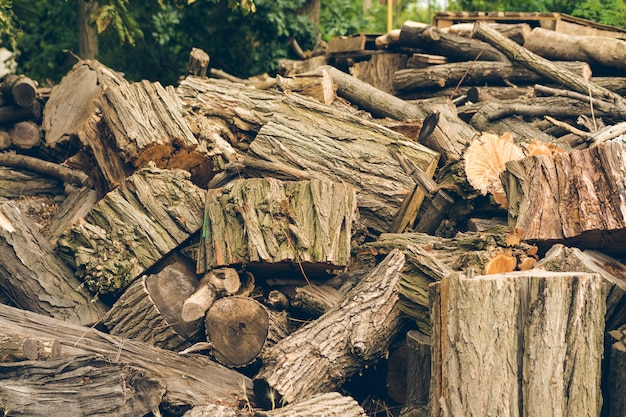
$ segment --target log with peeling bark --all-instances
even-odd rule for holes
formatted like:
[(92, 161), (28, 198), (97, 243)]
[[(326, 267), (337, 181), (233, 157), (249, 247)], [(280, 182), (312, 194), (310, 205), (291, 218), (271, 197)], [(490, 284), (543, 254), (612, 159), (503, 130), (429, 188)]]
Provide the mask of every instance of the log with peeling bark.
[(466, 37), (443, 31), (436, 27), (427, 24), (411, 21), (405, 21), (402, 25), (399, 41), (400, 45), (411, 48), (418, 48), (426, 52), (444, 55), (456, 61), (472, 61), (476, 60), (508, 62), (507, 58), (504, 54), (483, 41)]
[(593, 148), (552, 155), (539, 155), (508, 162), (501, 178), (509, 203), (509, 218), (516, 228), (523, 231), (522, 239), (536, 244), (547, 250), (552, 244), (557, 243), (618, 253), (626, 249), (623, 243), (626, 229), (626, 213), (623, 208), (626, 197), (626, 185), (623, 180), (623, 174), (626, 149), (622, 143), (608, 142)]
[(256, 404), (251, 381), (248, 377), (227, 368), (201, 355), (183, 356), (177, 353), (155, 347), (147, 343), (122, 338), (101, 332), (95, 329), (76, 325), (0, 304), (0, 333), (9, 336), (33, 338), (55, 338), (59, 340), (62, 358), (72, 358), (77, 356), (97, 354), (105, 358), (107, 362), (113, 365), (135, 369), (151, 380), (157, 381), (165, 387), (165, 392), (160, 404), (166, 409), (183, 411), (191, 406), (205, 404), (217, 399), (236, 402), (238, 397), (243, 391), (252, 405)]
[(207, 340), (211, 345), (211, 354), (218, 362), (230, 367), (239, 367), (251, 364), (257, 359), (263, 359), (271, 347), (288, 335), (290, 331), (286, 312), (278, 312), (270, 310), (254, 299), (247, 297), (232, 296), (221, 298), (212, 304), (205, 317), (205, 325)]
[(200, 229), (202, 225), (205, 191), (192, 183), (188, 172), (180, 170), (161, 170), (150, 164), (128, 178), (124, 186), (108, 193), (82, 218), (75, 221), (57, 241), (57, 251), (67, 263), (74, 266), (78, 275), (93, 292), (102, 294), (123, 290), (133, 280)]
[(404, 254), (397, 250), (391, 252), (377, 267), (348, 293), (342, 303), (329, 311), (316, 320), (305, 325), (269, 349), (261, 369), (254, 379), (254, 387), (257, 399), (260, 405), (267, 407), (271, 406), (270, 395), (275, 399), (275, 404), (292, 403), (314, 395), (329, 392), (335, 389), (354, 373), (384, 356), (388, 349), (391, 339), (402, 326), (402, 320), (399, 311), (396, 307), (397, 301), (396, 284), (404, 264)]
[(577, 36), (537, 27), (532, 30), (523, 45), (525, 48), (538, 55), (551, 60), (575, 61), (580, 60), (586, 61), (591, 65), (597, 65), (626, 70), (626, 63), (623, 58), (626, 53), (626, 40), (608, 37), (598, 36)]
[(106, 310), (104, 305), (85, 289), (73, 273), (56, 255), (52, 247), (33, 222), (22, 214), (14, 202), (5, 202), (0, 205), (0, 287), (10, 298), (14, 304), (22, 308), (70, 322), (86, 325), (95, 324), (102, 318)]
[(205, 220), (196, 271), (203, 273), (211, 268), (241, 264), (272, 268), (275, 274), (280, 267), (292, 271), (302, 268), (309, 273), (323, 273), (328, 269), (342, 269), (349, 265), (351, 242), (354, 224), (358, 219), (355, 189), (349, 185), (327, 181), (316, 180), (285, 182), (272, 178), (235, 180), (222, 189), (210, 189), (206, 198)]
[[(600, 385), (604, 332), (604, 306), (605, 294), (601, 279), (597, 274), (529, 271), (469, 278), (451, 275), (433, 287), (432, 377), (430, 391), (431, 416), (463, 415), (468, 416), (516, 416), (520, 415), (545, 416), (564, 415), (573, 416), (600, 415), (602, 400)], [(546, 389), (546, 381), (550, 381), (550, 389)]]
[[(459, 233), (453, 238), (443, 238), (420, 233), (382, 234), (377, 241), (364, 244), (356, 249), (356, 262), (361, 268), (372, 264), (378, 257), (386, 255), (394, 249), (402, 250), (406, 256), (406, 266), (403, 270), (398, 285), (399, 299), (398, 308), (416, 323), (420, 331), (429, 334), (432, 325), (429, 310), (429, 285), (439, 281), (454, 271), (463, 271), (471, 268), (481, 274), (485, 273), (491, 260), (503, 252), (515, 260), (514, 268), (519, 269), (526, 258), (534, 256), (534, 249), (528, 245), (520, 242), (511, 241), (509, 228), (503, 227), (498, 230), (485, 233)], [(466, 256), (469, 249), (473, 255)]]
[(607, 391), (604, 393), (605, 399), (605, 410), (608, 416), (620, 416), (626, 414), (626, 398), (623, 394), (623, 389), (626, 385), (626, 324), (617, 329), (609, 332), (608, 337), (608, 343), (611, 352), (607, 352), (608, 366), (607, 378), (605, 386)]
[(534, 267), (554, 272), (574, 272), (597, 273), (602, 277), (607, 291), (605, 325), (606, 330), (614, 330), (626, 322), (626, 265), (607, 255), (595, 250), (582, 250), (578, 248), (568, 247), (561, 244), (556, 244), (550, 248), (542, 259), (534, 265)]
[[(521, 85), (527, 85), (542, 81), (544, 78), (536, 73), (523, 67), (506, 62), (459, 62), (432, 66), (425, 68), (412, 68), (399, 70), (394, 74), (393, 83), (395, 91), (405, 93), (420, 89), (455, 87), (461, 84), (474, 86), (489, 83), (489, 85), (504, 85), (508, 84)], [(567, 69), (578, 74), (582, 77), (586, 74), (588, 79), (591, 74), (588, 64), (583, 62), (563, 62), (553, 64)]]
[(135, 280), (109, 310), (103, 319), (103, 323), (112, 334), (149, 343), (161, 348), (176, 351), (184, 349), (200, 339), (201, 322), (186, 322), (181, 319), (181, 314), (183, 302), (194, 290), (197, 280), (192, 268), (179, 261), (176, 261), (157, 273), (143, 276)]
[(0, 408), (6, 415), (17, 416), (42, 417), (66, 415), (113, 416), (145, 415), (151, 412), (157, 412), (166, 388), (160, 380), (147, 375), (141, 370), (125, 364), (111, 363), (105, 358), (95, 355), (87, 355), (59, 359), (52, 361), (36, 361), (5, 363), (0, 364), (0, 394), (2, 401)]

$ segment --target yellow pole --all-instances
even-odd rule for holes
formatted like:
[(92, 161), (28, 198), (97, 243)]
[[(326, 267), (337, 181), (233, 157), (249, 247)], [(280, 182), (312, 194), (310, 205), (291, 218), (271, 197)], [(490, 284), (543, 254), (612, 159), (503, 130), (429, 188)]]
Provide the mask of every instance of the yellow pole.
[(392, 30), (393, 22), (393, 0), (386, 0), (387, 6), (387, 32), (389, 32)]

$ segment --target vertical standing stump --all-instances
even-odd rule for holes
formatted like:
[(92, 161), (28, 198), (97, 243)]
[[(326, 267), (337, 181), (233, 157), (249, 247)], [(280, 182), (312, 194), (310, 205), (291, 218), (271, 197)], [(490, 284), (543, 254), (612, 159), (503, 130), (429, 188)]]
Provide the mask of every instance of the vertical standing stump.
[(207, 194), (205, 218), (196, 272), (203, 273), (213, 268), (239, 264), (266, 264), (275, 269), (280, 266), (286, 266), (294, 271), (299, 271), (298, 263), (308, 272), (321, 272), (327, 269), (341, 269), (349, 265), (353, 224), (358, 218), (355, 189), (344, 184), (318, 180), (286, 182), (271, 178), (245, 179), (234, 181), (223, 188), (209, 190)]
[(181, 170), (161, 170), (150, 164), (128, 178), (124, 186), (108, 193), (82, 218), (74, 222), (57, 241), (57, 250), (65, 260), (76, 268), (76, 273), (92, 291), (102, 294), (122, 290), (133, 280), (200, 229), (202, 225), (203, 208), (206, 192), (192, 183), (189, 178), (189, 173)]
[(404, 253), (395, 249), (368, 275), (347, 294), (343, 302), (330, 310), (316, 320), (302, 327), (270, 348), (264, 357), (263, 366), (254, 380), (254, 390), (260, 406), (272, 407), (271, 398), (275, 399), (275, 404), (298, 401), (313, 395), (332, 391), (346, 381), (351, 375), (383, 357), (387, 352), (391, 339), (399, 330), (402, 324), (400, 313), (396, 306), (398, 299), (396, 286), (405, 260)]
[(597, 274), (577, 273), (556, 273), (533, 270), (529, 271), (477, 277), (466, 279), (453, 274), (433, 286), (431, 291), (433, 324), (432, 341), (433, 372), (430, 391), (431, 416), (539, 416), (599, 416), (602, 400), (600, 386), (604, 331), (605, 291), (601, 278)]

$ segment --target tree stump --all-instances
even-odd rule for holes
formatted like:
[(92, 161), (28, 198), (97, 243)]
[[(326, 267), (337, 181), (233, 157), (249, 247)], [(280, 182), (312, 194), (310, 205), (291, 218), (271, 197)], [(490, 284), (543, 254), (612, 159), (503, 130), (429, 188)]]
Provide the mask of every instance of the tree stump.
[(357, 220), (355, 190), (348, 185), (318, 180), (286, 182), (271, 178), (235, 180), (222, 189), (209, 189), (206, 201), (205, 221), (196, 272), (202, 273), (212, 268), (240, 264), (255, 264), (259, 267), (272, 264), (272, 270), (282, 266), (294, 271), (299, 264), (307, 271), (317, 273), (330, 269), (344, 269), (349, 263), (353, 225)]
[(399, 312), (395, 307), (397, 302), (396, 286), (405, 258), (402, 252), (396, 250), (391, 252), (377, 267), (348, 293), (342, 303), (327, 312), (316, 320), (305, 325), (269, 349), (264, 359), (262, 368), (254, 379), (254, 389), (259, 403), (267, 408), (271, 406), (270, 395), (274, 396), (274, 404), (290, 403), (318, 394), (334, 390), (355, 372), (383, 357), (388, 349), (391, 339), (401, 327), (402, 323)]
[(180, 170), (161, 170), (150, 164), (127, 179), (125, 186), (108, 193), (82, 218), (77, 220), (57, 241), (57, 250), (66, 262), (74, 266), (78, 275), (93, 292), (102, 294), (122, 290), (144, 271), (199, 230), (202, 226), (204, 201), (206, 192), (192, 183), (187, 172)]
[(461, 415), (468, 416), (599, 416), (602, 400), (600, 387), (605, 305), (605, 292), (599, 275), (580, 273), (558, 273), (533, 271), (467, 278), (452, 275), (432, 287), (433, 342), (433, 373), (430, 390), (431, 416)]

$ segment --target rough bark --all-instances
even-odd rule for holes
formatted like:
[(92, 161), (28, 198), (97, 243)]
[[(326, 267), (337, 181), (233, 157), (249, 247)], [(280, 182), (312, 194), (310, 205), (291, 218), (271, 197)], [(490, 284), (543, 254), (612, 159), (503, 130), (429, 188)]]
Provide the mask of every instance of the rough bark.
[[(433, 288), (433, 374), (430, 391), (431, 416), (459, 415), (470, 416), (496, 415), (501, 416), (578, 416), (599, 415), (602, 401), (600, 388), (601, 362), (603, 347), (604, 290), (600, 277), (595, 274), (530, 271), (526, 272), (468, 278), (451, 275)], [(551, 382), (546, 390), (546, 380)]]
[(67, 323), (30, 312), (6, 306), (0, 304), (0, 333), (16, 337), (41, 338), (57, 338), (61, 345), (61, 356), (66, 358), (75, 356), (97, 354), (103, 356), (109, 363), (121, 366), (127, 365), (142, 372), (148, 379), (161, 381), (166, 390), (161, 404), (173, 408), (200, 405), (218, 399), (235, 401), (238, 394), (244, 389), (249, 400), (254, 406), (255, 400), (250, 379), (241, 374), (226, 368), (200, 355), (182, 356), (176, 353), (158, 348), (146, 343), (122, 338), (104, 333), (94, 329)]
[(298, 264), (307, 271), (319, 273), (327, 269), (343, 269), (349, 264), (351, 242), (354, 224), (358, 218), (355, 189), (348, 185), (318, 180), (286, 182), (271, 178), (235, 180), (222, 189), (209, 190), (206, 200), (205, 219), (197, 267), (199, 274), (216, 267), (244, 264), (272, 265), (272, 269), (283, 267), (293, 271)]
[(2, 399), (0, 409), (5, 415), (34, 417), (67, 416), (116, 416), (143, 415), (157, 410), (166, 389), (159, 379), (146, 374), (141, 370), (125, 364), (111, 363), (104, 358), (94, 355), (61, 358), (53, 361), (32, 361), (0, 364), (0, 395)]
[(291, 403), (313, 395), (332, 391), (339, 386), (349, 377), (363, 367), (380, 359), (387, 351), (391, 338), (399, 329), (402, 323), (399, 311), (395, 308), (397, 301), (396, 284), (405, 261), (401, 251), (393, 251), (375, 269), (347, 294), (343, 302), (316, 320), (302, 327), (269, 349), (261, 369), (254, 380), (254, 387), (259, 403), (271, 406), (269, 399), (270, 391), (274, 392), (275, 403), (283, 401)]
[(28, 338), (21, 336), (16, 336), (2, 335), (0, 338), (0, 362), (14, 362), (28, 360), (34, 361), (37, 360), (41, 361), (58, 359), (60, 356), (61, 348), (58, 339), (52, 338)]
[(398, 54), (386, 53), (384, 54), (376, 54), (366, 61), (355, 63), (350, 69), (352, 76), (382, 91), (393, 94), (394, 90), (392, 81), (394, 72), (406, 66), (407, 58), (406, 54)]
[(305, 416), (328, 417), (340, 416), (343, 417), (366, 417), (366, 413), (356, 400), (348, 396), (344, 396), (335, 392), (330, 392), (311, 396), (311, 397), (286, 406), (281, 408), (272, 409), (271, 411), (261, 411), (255, 413), (255, 417), (294, 417)]
[(177, 170), (162, 170), (149, 165), (127, 179), (125, 186), (108, 193), (82, 218), (74, 222), (57, 241), (57, 250), (66, 262), (74, 266), (78, 275), (93, 292), (102, 294), (122, 290), (135, 278), (199, 230), (202, 226), (205, 191), (191, 183), (188, 172)]
[(286, 93), (295, 92), (305, 96), (311, 97), (325, 104), (331, 104), (335, 98), (335, 88), (330, 75), (326, 70), (317, 71), (296, 75), (289, 77), (282, 77), (277, 74), (276, 81), (277, 85), (280, 90)]
[(522, 240), (536, 243), (546, 249), (556, 242), (572, 246), (620, 252), (626, 248), (623, 244), (626, 222), (624, 203), (626, 199), (626, 185), (623, 180), (624, 161), (626, 157), (626, 150), (621, 143), (609, 142), (590, 149), (552, 155), (539, 155), (508, 162), (501, 178), (509, 201), (509, 214), (510, 222), (523, 231)]
[(97, 323), (105, 313), (105, 307), (83, 288), (70, 269), (57, 258), (52, 247), (32, 221), (24, 216), (13, 202), (5, 202), (0, 205), (0, 287), (10, 298), (16, 306), (65, 321), (87, 325)]
[(207, 71), (210, 60), (210, 56), (206, 52), (201, 49), (197, 48), (192, 48), (186, 70), (186, 76), (192, 75), (195, 76), (202, 77), (206, 76)]
[(424, 417), (428, 416), (428, 412), (431, 366), (431, 338), (423, 333), (413, 330), (408, 332), (406, 337), (407, 355), (406, 371), (407, 375), (406, 400), (403, 408), (400, 414), (401, 417)]

